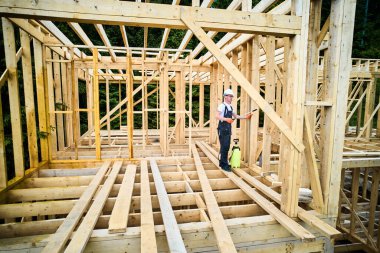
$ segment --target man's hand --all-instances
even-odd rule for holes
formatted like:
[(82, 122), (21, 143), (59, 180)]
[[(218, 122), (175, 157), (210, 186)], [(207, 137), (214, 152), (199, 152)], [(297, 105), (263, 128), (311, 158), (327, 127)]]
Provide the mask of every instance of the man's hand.
[(230, 124), (232, 124), (234, 120), (231, 118), (226, 118), (223, 120)]
[(252, 115), (251, 112), (250, 114), (246, 115), (246, 119), (251, 119)]

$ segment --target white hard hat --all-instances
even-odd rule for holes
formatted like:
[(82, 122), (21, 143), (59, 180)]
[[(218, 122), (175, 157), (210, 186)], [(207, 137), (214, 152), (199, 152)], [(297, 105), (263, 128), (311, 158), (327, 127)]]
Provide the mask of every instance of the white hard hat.
[(227, 89), (226, 91), (225, 89), (223, 96), (230, 95), (234, 96), (233, 91), (231, 89)]

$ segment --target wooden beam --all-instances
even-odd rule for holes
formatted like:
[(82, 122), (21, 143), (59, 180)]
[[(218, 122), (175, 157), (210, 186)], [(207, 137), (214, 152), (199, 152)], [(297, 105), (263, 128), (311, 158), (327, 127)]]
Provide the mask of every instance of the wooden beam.
[(3, 32), (4, 46), (6, 66), (9, 71), (8, 80), (9, 103), (11, 118), (12, 136), (15, 176), (20, 177), (24, 176), (25, 165), (24, 164), (24, 154), (22, 136), (21, 116), (20, 105), (19, 88), (17, 74), (16, 50), (15, 35), (13, 25), (7, 18), (2, 18), (2, 28)]
[(157, 246), (155, 234), (154, 222), (153, 218), (151, 197), (149, 180), (147, 160), (142, 160), (140, 164), (141, 198), (141, 203), (145, 203), (142, 205), (140, 205), (141, 219), (141, 251), (144, 252), (153, 252), (151, 253), (157, 252)]
[(99, 216), (101, 213), (104, 206), (105, 202), (108, 197), (112, 187), (121, 168), (123, 161), (118, 161), (113, 164), (112, 169), (102, 187), (96, 196), (92, 204), (87, 213), (69, 244), (64, 252), (70, 253), (79, 252), (83, 252), (88, 241), (94, 228)]
[(20, 29), (20, 36), (22, 51), (22, 67), (24, 87), (25, 107), (26, 120), (27, 126), (28, 146), (30, 166), (32, 168), (38, 168), (38, 151), (37, 142), (36, 119), (36, 115), (34, 99), (33, 81), (32, 70), (31, 52), (30, 45), (30, 38), (28, 34), (24, 31)]
[[(44, 81), (43, 62), (42, 43), (36, 39), (33, 39), (34, 59), (35, 77), (36, 83), (37, 103), (38, 113), (38, 117), (39, 133), (48, 133), (47, 126), (47, 117), (45, 99), (45, 85)], [(38, 139), (40, 140), (41, 157), (42, 161), (48, 161), (48, 141), (46, 137), (44, 138), (42, 137)]]
[[(266, 36), (266, 42), (265, 47), (262, 43), (266, 56), (265, 73), (265, 99), (274, 109), (275, 97), (275, 64), (276, 66), (275, 59), (275, 37), (271, 36)], [(272, 136), (271, 131), (273, 123), (270, 120), (267, 115), (264, 115), (263, 143), (262, 154), (262, 172), (266, 173), (270, 171), (270, 157), (272, 150)]]
[(180, 231), (169, 200), (168, 195), (166, 191), (164, 183), (161, 177), (160, 172), (156, 160), (150, 158), (150, 164), (156, 188), (163, 220), (165, 229), (166, 237), (169, 248), (171, 252), (183, 252), (183, 253), (187, 252)]
[[(108, 229), (109, 233), (115, 233), (126, 232), (126, 231), (131, 203), (132, 195), (134, 184), (136, 172), (136, 165), (131, 165), (131, 164), (127, 166), (119, 192), (114, 206), (112, 210), (111, 216), (109, 221), (109, 225)], [(146, 203), (142, 203), (143, 206)]]
[[(300, 30), (300, 18), (292, 16), (265, 14), (257, 14), (238, 11), (180, 6), (127, 2), (108, 2), (108, 1), (89, 3), (63, 3), (58, 0), (41, 0), (36, 3), (32, 3), (27, 0), (21, 0), (16, 3), (10, 2), (7, 0), (0, 0), (0, 14), (8, 16), (19, 16), (24, 18), (37, 16), (41, 19), (49, 20), (82, 22), (87, 23), (98, 23), (113, 25), (131, 25), (167, 28), (186, 29), (186, 25), (181, 20), (181, 13), (185, 12), (194, 17), (197, 24), (205, 29), (228, 32), (227, 31), (252, 33), (289, 34), (299, 34)], [(171, 12), (170, 16), (166, 15)]]
[(127, 111), (127, 115), (128, 135), (128, 141), (129, 157), (131, 160), (134, 156), (133, 147), (133, 132), (134, 126), (133, 105), (133, 93), (134, 89), (133, 84), (133, 73), (131, 55), (130, 55), (128, 56), (127, 57), (127, 70), (128, 76), (127, 83), (128, 81), (127, 88), (127, 94), (128, 100)]
[[(102, 40), (106, 47), (110, 47), (112, 46), (104, 29), (102, 25), (100, 24), (95, 24), (95, 27)], [(113, 49), (109, 48), (108, 50), (111, 56), (112, 61), (115, 62), (116, 62), (117, 58), (115, 53)]]
[[(64, 111), (65, 109), (63, 105), (62, 91), (62, 87), (61, 70), (59, 61), (60, 59), (59, 55), (57, 53), (53, 52), (53, 60), (56, 60), (57, 62), (53, 62), (54, 77), (54, 81), (55, 103), (55, 108), (59, 108), (59, 104), (62, 108), (56, 110), (60, 110)], [(64, 135), (64, 127), (63, 116), (62, 114), (58, 114), (56, 115), (57, 123), (57, 131), (58, 149), (59, 151), (63, 150), (65, 146)]]
[(317, 48), (319, 48), (321, 46), (322, 42), (324, 39), (329, 29), (330, 23), (330, 15), (329, 15), (322, 27), (322, 28), (319, 33), (317, 39)]
[(328, 78), (326, 83), (324, 84), (325, 96), (323, 100), (328, 100), (332, 102), (333, 106), (324, 108), (322, 120), (320, 125), (321, 131), (320, 146), (323, 147), (321, 158), (321, 180), (324, 197), (325, 208), (324, 213), (333, 216), (337, 216), (339, 199), (342, 162), (342, 155), (344, 143), (345, 121), (345, 116), (347, 105), (347, 100), (349, 79), (351, 62), (351, 57), (353, 34), (356, 1), (352, 0), (342, 0), (338, 1), (333, 1), (331, 5), (330, 24), (330, 37), (328, 58), (324, 60), (327, 62), (327, 72)]
[(5, 189), (8, 183), (7, 168), (6, 157), (5, 142), (4, 129), (3, 118), (2, 103), (2, 99), (0, 95), (0, 189)]
[(200, 27), (196, 25), (191, 17), (182, 14), (181, 18), (197, 37), (215, 57), (219, 62), (241, 86), (257, 104), (269, 118), (279, 129), (294, 146), (297, 150), (301, 152), (304, 148), (303, 144), (296, 138), (294, 134), (288, 126), (277, 114), (265, 99), (261, 97), (259, 93), (247, 80), (233, 63), (229, 61), (229, 60), (206, 34)]
[[(292, 127), (296, 140), (302, 140), (304, 117), (304, 108), (303, 104), (304, 100), (306, 72), (307, 41), (310, 1), (296, 0), (291, 4), (294, 5), (294, 15), (302, 16), (302, 22), (301, 35), (292, 36), (289, 40), (289, 52), (287, 68), (287, 78), (284, 108), (282, 117), (287, 124)], [(291, 217), (297, 216), (301, 169), (301, 153), (293, 149), (291, 144), (281, 136), (280, 143), (280, 166), (279, 171), (283, 172), (281, 180), (282, 182), (282, 195), (281, 210)]]
[(192, 152), (197, 172), (201, 185), (203, 194), (207, 207), (208, 213), (210, 217), (214, 233), (215, 233), (218, 248), (220, 252), (237, 252), (229, 231), (219, 207), (214, 194), (210, 185), (206, 174), (201, 161), (197, 149), (194, 143), (192, 146)]
[(81, 196), (65, 219), (63, 223), (59, 226), (58, 230), (49, 238), (49, 242), (45, 247), (42, 252), (46, 253), (55, 252), (61, 252), (66, 244), (75, 228), (82, 217), (82, 216), (87, 209), (92, 200), (92, 199), (110, 166), (112, 162), (106, 161), (101, 167), (86, 189)]
[(98, 56), (98, 50), (94, 48), (93, 65), (94, 73), (95, 73), (93, 78), (94, 94), (94, 125), (95, 135), (96, 155), (96, 159), (101, 159), (101, 149), (100, 130), (100, 111), (99, 104), (99, 92), (98, 71), (97, 65), (98, 63), (97, 54)]

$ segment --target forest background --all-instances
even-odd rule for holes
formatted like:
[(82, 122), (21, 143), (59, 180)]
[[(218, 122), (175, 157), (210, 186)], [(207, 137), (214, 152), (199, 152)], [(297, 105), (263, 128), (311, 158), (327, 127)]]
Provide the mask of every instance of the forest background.
[[(380, 13), (380, 0), (357, 0), (352, 57), (355, 58), (361, 58), (380, 59), (380, 19), (378, 13)], [(10, 113), (9, 106), (8, 89), (6, 84), (0, 90), (2, 102), (6, 155), (7, 159), (8, 179), (13, 178), (13, 152)], [(144, 35), (144, 29), (140, 27), (126, 27), (127, 36), (131, 47), (143, 47)], [(27, 151), (27, 145), (26, 122), (23, 90), (22, 71), (18, 71), (22, 121), (24, 150)], [(124, 46), (121, 34), (118, 26), (109, 26), (105, 25), (104, 27), (112, 46)], [(159, 49), (164, 29), (154, 28), (148, 28), (148, 47)], [(185, 30), (172, 29), (165, 48), (178, 48), (186, 32)], [(89, 24), (80, 24), (94, 45), (104, 46), (104, 45), (94, 26)], [(83, 43), (66, 23), (58, 22), (54, 22), (67, 37), (75, 44), (82, 45)], [(192, 91), (193, 107), (192, 105), (194, 121), (198, 121), (199, 105), (199, 88), (195, 85)], [(110, 85), (110, 109), (118, 104), (119, 100), (119, 85)], [(3, 73), (6, 68), (4, 52), (2, 27), (0, 23), (0, 55), (3, 55), (0, 60), (0, 73)], [(79, 85), (80, 108), (86, 107), (85, 95), (86, 91), (86, 87), (84, 82), (80, 82)], [(330, 12), (330, 0), (323, 1), (321, 25), (322, 26)], [(105, 115), (106, 101), (105, 88), (100, 88), (100, 106), (101, 116)], [(215, 0), (210, 8), (225, 8), (230, 4), (231, 0)], [(81, 133), (83, 134), (87, 128), (87, 118), (85, 114), (81, 112)], [(199, 41), (193, 36), (186, 49), (193, 49), (198, 45)], [(153, 107), (156, 106), (156, 94), (152, 94), (149, 98), (149, 105)], [(141, 127), (141, 115), (135, 115), (135, 127)], [(28, 152), (24, 152), (25, 165), (25, 169), (29, 169), (29, 161)], [(171, 4), (172, 0), (151, 0), (150, 3), (160, 3)], [(16, 35), (16, 48), (20, 48), (20, 42), (18, 29), (15, 29)], [(157, 123), (154, 116), (149, 122), (149, 128), (155, 128)], [(112, 128), (116, 129), (120, 127), (119, 119), (112, 122)], [(205, 101), (205, 117), (208, 118), (209, 101)], [(216, 43), (226, 33), (220, 33), (213, 39)], [(181, 5), (191, 5), (191, 0), (181, 0)], [(376, 92), (377, 92), (376, 99), (378, 99), (380, 91), (380, 82), (378, 82)], [(174, 101), (173, 99), (169, 101), (169, 107), (174, 108)], [(122, 85), (122, 96), (125, 96), (125, 85)], [(174, 121), (174, 116), (169, 119), (172, 125)], [(261, 0), (253, 0), (253, 6)], [(351, 124), (355, 124), (356, 118), (352, 118)], [(134, 109), (141, 110), (141, 104)], [(205, 89), (205, 98), (209, 90)], [(125, 113), (121, 121), (125, 122)], [(39, 138), (45, 138), (40, 132)], [(206, 51), (204, 50), (199, 56), (203, 55)], [(148, 91), (154, 88), (148, 87)], [(139, 99), (138, 95), (134, 98)], [(18, 69), (22, 69), (19, 65)]]

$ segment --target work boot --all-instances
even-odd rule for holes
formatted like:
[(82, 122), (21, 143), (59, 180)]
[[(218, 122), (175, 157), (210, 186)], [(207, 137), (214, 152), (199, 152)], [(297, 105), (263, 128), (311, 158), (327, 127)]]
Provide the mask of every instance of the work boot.
[(228, 164), (227, 166), (221, 167), (220, 168), (225, 171), (227, 172), (231, 172), (231, 168)]

